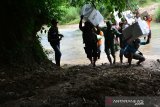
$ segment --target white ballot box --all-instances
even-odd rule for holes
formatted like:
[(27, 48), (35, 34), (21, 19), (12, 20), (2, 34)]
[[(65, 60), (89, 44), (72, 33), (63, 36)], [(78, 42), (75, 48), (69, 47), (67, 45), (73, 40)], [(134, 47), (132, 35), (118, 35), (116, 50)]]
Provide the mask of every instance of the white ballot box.
[(86, 21), (88, 20), (88, 18), (93, 10), (94, 10), (93, 6), (90, 4), (86, 4), (82, 7), (81, 11), (81, 15), (85, 16), (84, 17), (83, 20)]
[(86, 4), (82, 7), (81, 11), (81, 15), (84, 15), (84, 19), (83, 17), (84, 21), (89, 21), (95, 26), (96, 26), (103, 22), (104, 20), (104, 19), (100, 12), (93, 7), (92, 6), (91, 4)]

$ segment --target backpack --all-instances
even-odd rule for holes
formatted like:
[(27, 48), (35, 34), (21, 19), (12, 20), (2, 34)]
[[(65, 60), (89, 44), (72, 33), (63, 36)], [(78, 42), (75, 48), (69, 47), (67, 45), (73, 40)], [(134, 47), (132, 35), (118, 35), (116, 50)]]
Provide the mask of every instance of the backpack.
[(50, 42), (54, 42), (55, 43), (59, 42), (58, 29), (59, 28), (55, 28), (51, 27), (48, 32), (48, 41)]

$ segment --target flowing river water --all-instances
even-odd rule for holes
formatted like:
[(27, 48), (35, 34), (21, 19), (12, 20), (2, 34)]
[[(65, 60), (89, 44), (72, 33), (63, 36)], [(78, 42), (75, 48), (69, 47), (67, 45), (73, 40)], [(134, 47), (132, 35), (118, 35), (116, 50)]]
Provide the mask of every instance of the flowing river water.
[[(90, 64), (89, 60), (88, 60), (84, 51), (84, 45), (82, 41), (82, 32), (79, 30), (78, 25), (73, 25), (72, 27), (68, 26), (60, 26), (59, 28), (59, 32), (64, 35), (64, 37), (61, 41), (61, 50), (62, 54), (61, 61), (61, 65), (75, 65)], [(160, 23), (152, 23), (151, 26), (152, 34), (151, 43), (147, 45), (142, 45), (139, 50), (143, 53), (146, 59), (159, 59), (160, 57)], [(48, 54), (49, 59), (55, 62), (54, 59), (54, 52), (47, 39), (47, 33), (46, 35), (43, 31), (42, 35), (40, 32), (39, 35), (41, 37), (40, 41), (44, 49), (45, 50), (50, 51), (50, 54)], [(108, 63), (108, 60), (106, 55), (104, 51), (104, 43), (102, 46), (101, 58), (97, 61), (97, 64)], [(115, 62), (119, 63), (119, 52), (117, 50), (116, 54), (116, 57), (117, 61)], [(143, 40), (143, 38), (140, 39)], [(104, 37), (103, 40), (104, 42)]]

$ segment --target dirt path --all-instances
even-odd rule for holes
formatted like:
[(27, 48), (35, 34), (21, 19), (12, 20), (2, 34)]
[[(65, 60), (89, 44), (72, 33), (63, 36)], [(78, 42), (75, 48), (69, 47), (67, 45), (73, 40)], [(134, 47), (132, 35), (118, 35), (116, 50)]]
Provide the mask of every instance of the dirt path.
[(38, 91), (36, 91), (35, 95), (28, 97), (27, 96), (22, 98), (18, 100), (8, 102), (4, 104), (0, 105), (0, 107), (104, 107), (105, 105), (105, 96), (160, 96), (160, 79), (159, 81), (160, 75), (160, 61), (152, 60), (148, 60), (142, 65), (144, 66), (137, 66), (133, 64), (131, 67), (127, 67), (126, 64), (122, 65), (119, 64), (111, 66), (107, 64), (99, 66), (94, 68), (91, 66), (74, 66), (64, 70), (63, 81), (59, 82), (59, 83), (54, 85), (47, 88), (41, 89)]
[(147, 11), (150, 15), (154, 15), (156, 10), (156, 8), (157, 10), (160, 4), (158, 3), (154, 3), (154, 4), (147, 6), (143, 7), (139, 9), (140, 13), (144, 13), (142, 12)]

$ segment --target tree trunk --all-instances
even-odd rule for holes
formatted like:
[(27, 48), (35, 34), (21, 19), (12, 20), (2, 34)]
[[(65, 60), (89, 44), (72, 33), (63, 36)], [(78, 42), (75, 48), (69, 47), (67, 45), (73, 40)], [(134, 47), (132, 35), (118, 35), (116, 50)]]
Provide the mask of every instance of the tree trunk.
[(26, 2), (29, 0), (23, 0), (23, 2), (18, 0), (16, 1), (6, 0), (4, 4), (0, 7), (2, 7), (1, 12), (0, 11), (2, 17), (1, 18), (1, 23), (0, 50), (0, 64), (4, 65), (5, 64), (16, 64), (14, 63), (21, 64), (28, 64), (39, 63), (44, 60), (47, 59), (46, 55), (45, 55), (38, 39), (36, 36), (37, 31), (39, 30), (42, 25), (43, 22), (44, 24), (45, 17), (43, 17), (42, 13), (39, 13), (33, 10), (37, 7), (30, 2)]

